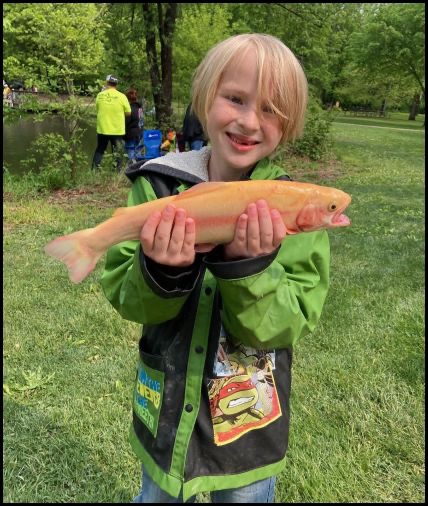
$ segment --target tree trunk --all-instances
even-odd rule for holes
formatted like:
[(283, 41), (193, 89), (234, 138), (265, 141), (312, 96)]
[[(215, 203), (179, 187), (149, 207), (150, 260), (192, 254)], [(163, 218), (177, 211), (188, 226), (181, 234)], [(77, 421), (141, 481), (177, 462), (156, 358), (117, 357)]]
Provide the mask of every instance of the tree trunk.
[(161, 92), (161, 83), (160, 74), (158, 66), (156, 44), (156, 21), (154, 9), (154, 4), (142, 3), (142, 7), (145, 31), (146, 47), (146, 52), (148, 64), (153, 97), (156, 113), (156, 120), (158, 120), (158, 114)]
[(177, 16), (177, 4), (164, 4), (158, 3), (159, 27), (159, 35), (161, 51), (161, 60), (162, 92), (159, 114), (159, 123), (165, 127), (171, 127), (172, 107), (172, 47), (176, 16)]
[[(143, 3), (142, 6), (145, 30), (147, 60), (149, 68), (152, 91), (155, 108), (156, 123), (160, 129), (165, 129), (171, 125), (171, 121), (172, 111), (171, 107), (172, 97), (172, 40), (174, 32), (177, 13), (177, 4), (155, 4)], [(160, 67), (156, 46), (156, 25), (158, 29), (161, 49), (160, 58)], [(157, 9), (157, 21), (156, 18), (156, 7)]]
[(420, 93), (415, 93), (408, 120), (415, 120), (418, 113), (419, 113), (420, 97)]

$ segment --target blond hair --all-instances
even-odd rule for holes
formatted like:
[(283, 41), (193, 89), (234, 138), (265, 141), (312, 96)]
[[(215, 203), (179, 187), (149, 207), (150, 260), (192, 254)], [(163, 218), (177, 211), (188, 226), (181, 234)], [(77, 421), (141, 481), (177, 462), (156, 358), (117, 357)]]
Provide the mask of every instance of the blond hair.
[(308, 87), (304, 72), (299, 62), (291, 50), (276, 37), (264, 34), (240, 34), (229, 38), (219, 43), (210, 49), (194, 73), (192, 88), (192, 110), (198, 118), (206, 132), (206, 122), (209, 111), (212, 105), (223, 74), (228, 65), (233, 63), (249, 49), (253, 49), (258, 72), (258, 92), (260, 100), (264, 100), (274, 113), (280, 118), (282, 133), (281, 143), (295, 139), (303, 134), (305, 112), (307, 104)]

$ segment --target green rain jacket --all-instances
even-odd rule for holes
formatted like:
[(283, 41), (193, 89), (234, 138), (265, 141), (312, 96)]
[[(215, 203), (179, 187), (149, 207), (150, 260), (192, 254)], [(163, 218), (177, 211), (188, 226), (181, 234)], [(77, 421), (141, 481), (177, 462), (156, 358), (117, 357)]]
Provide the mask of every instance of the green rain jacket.
[[(330, 252), (328, 236), (325, 230), (288, 236), (274, 253), (251, 259), (223, 262), (220, 245), (208, 254), (197, 254), (193, 266), (184, 268), (162, 266), (144, 256), (139, 241), (126, 241), (110, 248), (101, 282), (106, 297), (123, 318), (143, 324), (133, 399), (133, 421), (130, 434), (131, 445), (153, 480), (171, 495), (177, 498), (182, 488), (184, 500), (199, 492), (241, 487), (277, 474), (283, 469), (288, 441), (292, 348), (301, 337), (313, 330), (319, 319), (328, 289)], [(210, 147), (197, 151), (171, 153), (149, 162), (133, 164), (126, 173), (133, 183), (128, 200), (129, 207), (182, 191), (197, 183), (207, 181)], [(269, 179), (289, 179), (283, 170), (266, 159), (259, 162), (248, 177), (254, 180)]]

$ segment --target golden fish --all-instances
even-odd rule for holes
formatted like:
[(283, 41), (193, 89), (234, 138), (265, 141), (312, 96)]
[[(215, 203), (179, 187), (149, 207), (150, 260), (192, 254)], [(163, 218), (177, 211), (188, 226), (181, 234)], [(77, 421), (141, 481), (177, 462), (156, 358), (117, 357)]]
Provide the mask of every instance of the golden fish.
[(162, 211), (169, 203), (185, 210), (188, 217), (194, 218), (196, 229), (196, 244), (222, 244), (230, 242), (234, 236), (235, 226), (239, 216), (246, 211), (248, 205), (263, 198), (271, 209), (277, 209), (281, 215), (289, 234), (293, 234), (350, 225), (350, 220), (342, 213), (351, 201), (351, 197), (343, 191), (333, 188), (306, 183), (275, 180), (254, 180), (234, 182), (213, 182), (201, 183), (177, 195), (162, 198), (132, 207), (117, 209), (113, 216), (95, 227), (75, 232), (55, 239), (45, 247), (46, 254), (57, 258), (67, 265), (71, 282), (80, 283), (95, 267), (100, 257), (113, 245), (128, 240), (139, 240), (142, 227), (149, 216), (156, 211)]

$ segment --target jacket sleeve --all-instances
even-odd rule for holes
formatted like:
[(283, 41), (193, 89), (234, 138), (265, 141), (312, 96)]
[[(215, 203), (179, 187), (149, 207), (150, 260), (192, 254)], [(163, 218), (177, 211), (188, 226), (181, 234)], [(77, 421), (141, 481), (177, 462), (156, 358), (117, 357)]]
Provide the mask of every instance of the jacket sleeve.
[[(144, 324), (154, 324), (163, 322), (173, 318), (179, 313), (187, 298), (195, 286), (199, 275), (199, 270), (197, 264), (186, 269), (167, 269), (146, 258), (141, 248), (139, 241), (125, 241), (110, 248), (107, 253), (105, 268), (100, 281), (105, 295), (108, 300), (124, 319)], [(128, 206), (137, 205), (157, 198), (150, 184), (143, 177), (139, 177), (133, 184), (128, 199)]]
[(283, 348), (295, 345), (300, 338), (314, 329), (319, 319), (329, 286), (329, 273), (330, 249), (328, 236), (326, 231), (288, 235), (278, 250), (272, 254), (254, 259), (247, 259), (234, 262), (206, 262), (208, 267), (217, 279), (223, 302), (223, 310), (222, 319), (225, 329), (232, 341), (240, 342), (257, 349)]

